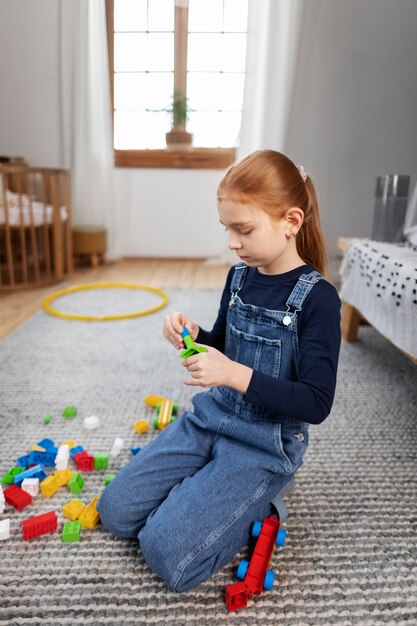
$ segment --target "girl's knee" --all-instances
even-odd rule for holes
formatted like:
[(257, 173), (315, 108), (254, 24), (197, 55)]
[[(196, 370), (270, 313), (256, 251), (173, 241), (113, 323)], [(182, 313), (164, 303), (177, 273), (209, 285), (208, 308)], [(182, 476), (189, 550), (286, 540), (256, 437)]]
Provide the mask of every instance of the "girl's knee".
[(97, 509), (99, 513), (102, 524), (108, 531), (118, 537), (125, 538), (136, 538), (139, 530), (139, 523), (133, 523), (129, 518), (128, 512), (126, 508), (126, 504), (116, 489), (111, 489), (111, 482), (103, 492), (97, 505)]

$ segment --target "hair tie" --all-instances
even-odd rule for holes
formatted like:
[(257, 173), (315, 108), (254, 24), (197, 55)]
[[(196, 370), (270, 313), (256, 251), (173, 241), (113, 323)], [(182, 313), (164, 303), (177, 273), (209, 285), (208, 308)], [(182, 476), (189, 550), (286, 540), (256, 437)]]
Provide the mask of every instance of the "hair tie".
[(302, 165), (298, 165), (297, 168), (300, 174), (303, 179), (304, 183), (306, 180), (308, 175), (305, 171), (303, 166)]

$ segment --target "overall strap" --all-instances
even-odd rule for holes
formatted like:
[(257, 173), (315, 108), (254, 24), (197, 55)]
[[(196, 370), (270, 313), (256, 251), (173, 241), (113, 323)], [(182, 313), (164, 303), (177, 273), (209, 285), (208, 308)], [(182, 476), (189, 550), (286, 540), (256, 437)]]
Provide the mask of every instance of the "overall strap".
[(324, 276), (315, 270), (307, 274), (302, 274), (299, 278), (288, 298), (286, 302), (287, 310), (291, 308), (297, 311), (300, 311), (305, 299), (315, 284), (321, 280), (325, 280)]
[(234, 271), (231, 282), (231, 296), (229, 306), (233, 306), (234, 301), (238, 293), (243, 286), (246, 275), (249, 268), (245, 263), (241, 262), (235, 266)]

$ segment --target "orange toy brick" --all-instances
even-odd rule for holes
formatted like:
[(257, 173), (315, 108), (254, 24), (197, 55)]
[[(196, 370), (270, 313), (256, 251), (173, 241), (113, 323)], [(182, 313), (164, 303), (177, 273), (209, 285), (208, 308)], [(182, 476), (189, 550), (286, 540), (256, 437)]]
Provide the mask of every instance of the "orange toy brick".
[(85, 509), (85, 504), (78, 500), (72, 499), (63, 507), (62, 512), (64, 516), (72, 521), (77, 520)]
[(59, 484), (57, 479), (54, 475), (50, 475), (44, 480), (40, 484), (40, 488), (43, 496), (48, 498), (52, 496), (59, 488)]
[(56, 511), (50, 511), (50, 512), (33, 517), (22, 521), (22, 526), (23, 538), (26, 540), (51, 532), (57, 529), (57, 515)]
[(96, 504), (100, 498), (95, 497), (87, 506), (81, 514), (78, 520), (80, 522), (81, 526), (92, 529), (97, 525), (100, 520), (99, 514), (96, 508)]

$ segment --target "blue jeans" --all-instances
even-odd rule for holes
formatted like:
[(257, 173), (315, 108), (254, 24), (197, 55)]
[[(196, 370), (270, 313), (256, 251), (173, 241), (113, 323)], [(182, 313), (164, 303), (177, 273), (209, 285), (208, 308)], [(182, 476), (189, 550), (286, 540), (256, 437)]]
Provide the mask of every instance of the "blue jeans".
[(300, 465), (308, 443), (308, 424), (283, 418), (281, 423), (230, 414), (225, 406), (216, 401), (211, 393), (203, 392), (193, 398), (194, 411), (185, 413), (140, 451), (116, 476), (104, 491), (97, 506), (103, 526), (118, 537), (138, 538), (145, 559), (152, 570), (162, 577), (170, 589), (179, 592), (188, 590), (203, 582), (224, 565), (248, 542), (252, 522), (256, 519), (261, 520), (273, 512), (271, 502), (290, 480)]

